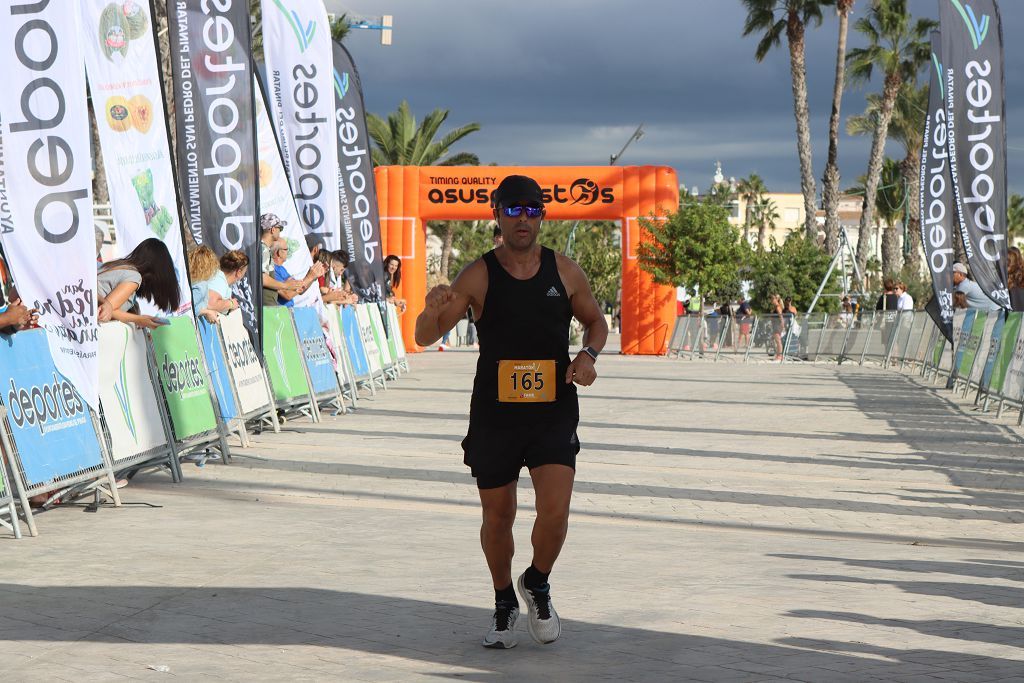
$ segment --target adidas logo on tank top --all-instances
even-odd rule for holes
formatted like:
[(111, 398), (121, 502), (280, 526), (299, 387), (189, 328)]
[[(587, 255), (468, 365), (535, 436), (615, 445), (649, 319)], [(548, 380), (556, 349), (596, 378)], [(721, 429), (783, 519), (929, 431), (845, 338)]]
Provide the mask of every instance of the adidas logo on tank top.
[(560, 294), (557, 289), (553, 286), (547, 291), (547, 292), (546, 296), (551, 297), (560, 297)]

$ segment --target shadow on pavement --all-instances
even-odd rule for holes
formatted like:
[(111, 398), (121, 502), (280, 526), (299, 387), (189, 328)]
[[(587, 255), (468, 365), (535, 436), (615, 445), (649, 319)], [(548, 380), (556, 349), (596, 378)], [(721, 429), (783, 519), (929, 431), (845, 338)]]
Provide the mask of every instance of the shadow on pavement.
[[(17, 628), (0, 628), (0, 640), (64, 643), (119, 643), (125, 645), (124, 658), (131, 657), (130, 643), (152, 644), (310, 646), (318, 648), (308, 667), (342, 676), (351, 651), (461, 668), (459, 673), (435, 672), (437, 677), (486, 682), (511, 676), (521, 680), (759, 680), (772, 677), (822, 681), (859, 676), (891, 680), (899, 676), (923, 674), (922, 667), (956, 680), (947, 663), (958, 653), (935, 650), (902, 651), (861, 644), (834, 643), (791, 638), (778, 645), (564, 619), (562, 640), (550, 646), (536, 646), (523, 631), (520, 647), (511, 651), (489, 651), (477, 644), (491, 617), (488, 610), (456, 604), (350, 592), (292, 587), (83, 586), (52, 587), (0, 584), (4, 608), (0, 623), (17, 624)], [(971, 657), (971, 674), (1024, 672), (1024, 663), (996, 657)], [(686, 606), (679, 606), (679, 623), (686, 622)], [(571, 604), (561, 604), (563, 613), (571, 613)], [(859, 655), (885, 655), (886, 661)], [(189, 663), (202, 671), (202, 661)]]

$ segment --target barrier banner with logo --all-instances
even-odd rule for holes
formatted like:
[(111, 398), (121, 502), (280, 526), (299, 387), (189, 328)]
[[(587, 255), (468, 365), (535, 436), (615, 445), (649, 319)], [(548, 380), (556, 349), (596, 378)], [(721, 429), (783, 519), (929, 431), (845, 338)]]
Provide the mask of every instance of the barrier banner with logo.
[(952, 367), (955, 372), (959, 369), (961, 361), (974, 318), (977, 313), (977, 309), (960, 309), (954, 312), (953, 335), (953, 352)]
[(311, 308), (294, 308), (293, 312), (296, 328), (302, 349), (302, 353), (315, 394), (336, 393), (338, 389), (337, 379), (330, 351), (327, 346), (325, 334), (315, 310)]
[(104, 359), (100, 366), (100, 399), (105, 424), (110, 435), (114, 463), (166, 446), (167, 442), (155, 387), (150, 379), (146, 339), (143, 331), (122, 323), (114, 321), (100, 325), (99, 336)]
[[(196, 243), (209, 246), (219, 255), (232, 250), (244, 250), (252, 264), (259, 263), (260, 247), (257, 210), (258, 178), (253, 104), (254, 100), (249, 7), (249, 0), (225, 0), (215, 3), (204, 0), (168, 0), (168, 26), (176, 115), (178, 171), (183, 204), (188, 224)], [(248, 287), (238, 288), (246, 298), (244, 309), (259, 313), (252, 296), (261, 294), (261, 271), (255, 266), (248, 270)], [(254, 319), (249, 328), (258, 335), (259, 325)]]
[(203, 317), (198, 317), (197, 322), (204, 355), (211, 382), (220, 407), (221, 418), (225, 421), (233, 419), (239, 415), (234, 399), (227, 365), (221, 344), (219, 326), (211, 323)]
[[(126, 255), (145, 239), (156, 237), (165, 242), (173, 260), (181, 297), (181, 313), (191, 308), (191, 293), (183, 245), (174, 172), (155, 41), (155, 32), (150, 3), (141, 1), (80, 0), (74, 4), (81, 19), (81, 32), (93, 106), (95, 112), (116, 234), (116, 247), (119, 255)], [(140, 306), (152, 312), (157, 310), (150, 302), (140, 299)], [(88, 251), (94, 255), (95, 245)]]
[(262, 22), (269, 100), (274, 116), (274, 123), (293, 194), (297, 202), (303, 234), (316, 234), (331, 251), (342, 247), (338, 227), (338, 165), (333, 91), (331, 36), (323, 0), (262, 0)]
[(1021, 329), (1021, 319), (1023, 314), (1019, 312), (1009, 313), (1003, 326), (998, 352), (996, 356), (988, 385), (990, 391), (994, 394), (1001, 394), (1004, 389), (1007, 373), (1014, 355)]
[(239, 404), (240, 414), (249, 415), (256, 411), (268, 408), (272, 404), (267, 392), (262, 367), (239, 313), (232, 312), (220, 317), (220, 329)]
[(1007, 203), (1005, 93), (1001, 19), (995, 0), (940, 0), (941, 39), (946, 81), (947, 140), (952, 181), (959, 225), (973, 277), (988, 297), (1006, 309), (1010, 308), (1007, 280)]
[(358, 329), (366, 354), (371, 374), (376, 375), (382, 372), (384, 366), (380, 349), (377, 344), (368, 307), (374, 304), (359, 304), (354, 307)]
[(1001, 314), (990, 314), (985, 336), (982, 341), (982, 350), (984, 354), (984, 363), (980, 375), (979, 386), (982, 391), (989, 391), (994, 368), (1000, 348), (1005, 321), (1005, 316)]
[[(265, 95), (257, 78), (254, 84), (256, 91), (256, 113), (258, 154), (260, 162), (259, 184), (259, 214), (275, 214), (284, 223), (281, 235), (288, 245), (288, 255), (283, 265), (294, 279), (303, 279), (313, 264), (305, 239), (305, 235), (299, 216), (278, 143), (265, 102)], [(322, 300), (318, 287), (311, 287), (294, 299), (296, 306), (310, 306)]]
[(966, 321), (962, 336), (964, 340), (958, 366), (958, 376), (968, 381), (973, 381), (973, 370), (978, 353), (981, 348), (982, 337), (984, 336), (988, 319), (991, 314), (987, 311), (979, 310), (974, 317), (969, 326)]
[(358, 319), (353, 306), (343, 306), (340, 310), (341, 327), (346, 344), (350, 361), (356, 378), (368, 377), (372, 374)]
[(167, 402), (175, 437), (180, 441), (204, 432), (215, 430), (218, 425), (206, 378), (206, 373), (192, 316), (178, 316), (170, 319), (170, 324), (161, 326), (152, 331), (154, 350), (163, 392)]
[(98, 410), (98, 328), (95, 299), (96, 279), (95, 240), (92, 215), (90, 136), (81, 40), (96, 35), (79, 26), (78, 15), (62, 3), (26, 3), (20, 0), (0, 0), (0, 60), (4, 75), (0, 111), (3, 128), (3, 167), (11, 224), (0, 235), (22, 301), (38, 310), (54, 365), (91, 406)]
[(309, 388), (303, 367), (303, 358), (296, 341), (295, 331), (289, 309), (283, 306), (265, 307), (263, 321), (264, 356), (275, 400), (286, 401), (309, 395)]
[(1024, 334), (1018, 334), (1016, 339), (1011, 345), (1010, 359), (1001, 391), (1002, 397), (1015, 401), (1021, 401), (1024, 397)]
[(380, 221), (374, 174), (370, 155), (371, 141), (368, 132), (361, 82), (350, 53), (338, 42), (332, 40), (334, 93), (337, 150), (339, 165), (339, 203), (342, 230), (341, 245), (350, 255), (349, 275), (352, 287), (365, 301), (383, 301), (384, 279)]
[(928, 267), (931, 274), (935, 301), (940, 319), (937, 324), (945, 336), (949, 337), (953, 314), (953, 293), (952, 266), (954, 258), (953, 240), (955, 235), (954, 199), (948, 160), (946, 113), (944, 93), (945, 78), (941, 48), (941, 38), (937, 30), (931, 33), (931, 59), (928, 109), (924, 128), (919, 189), (920, 230)]
[(69, 379), (62, 376), (55, 365), (41, 330), (30, 330), (0, 337), (0, 369), (5, 381), (1, 397), (8, 410), (7, 417), (25, 477), (25, 483), (30, 487), (103, 465), (96, 431), (86, 402)]

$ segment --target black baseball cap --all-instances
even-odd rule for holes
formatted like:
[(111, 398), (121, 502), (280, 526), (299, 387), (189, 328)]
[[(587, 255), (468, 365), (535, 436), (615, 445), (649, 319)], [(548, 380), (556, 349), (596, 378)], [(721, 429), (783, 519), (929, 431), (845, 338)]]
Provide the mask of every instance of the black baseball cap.
[(529, 177), (521, 175), (511, 175), (504, 178), (492, 194), (492, 199), (494, 207), (507, 206), (517, 203), (531, 203), (544, 204), (542, 189), (535, 180)]

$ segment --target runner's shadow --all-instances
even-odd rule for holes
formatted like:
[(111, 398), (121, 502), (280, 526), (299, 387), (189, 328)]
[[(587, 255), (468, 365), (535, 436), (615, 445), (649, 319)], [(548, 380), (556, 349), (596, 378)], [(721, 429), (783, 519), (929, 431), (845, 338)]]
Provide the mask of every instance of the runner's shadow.
[[(418, 661), (428, 675), (469, 681), (518, 680), (592, 681), (597, 679), (658, 681), (738, 679), (826, 672), (871, 670), (871, 676), (885, 681), (919, 673), (918, 659), (898, 650), (885, 650), (886, 661), (861, 657), (864, 645), (833, 644), (833, 650), (849, 648), (853, 654), (802, 649), (821, 641), (799, 641), (771, 644), (564, 619), (562, 640), (550, 646), (534, 645), (521, 627), (519, 651), (490, 651), (479, 646), (479, 639), (490, 618), (489, 610), (463, 605), (398, 597), (296, 587), (217, 587), (104, 585), (43, 587), (0, 583), (0, 641), (117, 645), (120, 666), (144, 666), (154, 649), (135, 645), (198, 645), (222, 656), (224, 645), (245, 647), (243, 665), (237, 657), (199, 657), (196, 649), (161, 648), (161, 661), (179, 676), (238, 678), (240, 665), (262, 670), (269, 676), (296, 672), (278, 650), (290, 646), (308, 648), (302, 662), (303, 675), (344, 679), (351, 668), (376, 672), (378, 678), (409, 676), (409, 667), (389, 669), (389, 657)], [(972, 673), (1024, 671), (1024, 663), (996, 657), (972, 655)], [(930, 650), (934, 658), (946, 661), (956, 653)], [(351, 656), (353, 652), (381, 656), (377, 660)], [(18, 664), (4, 673), (18, 674)]]

